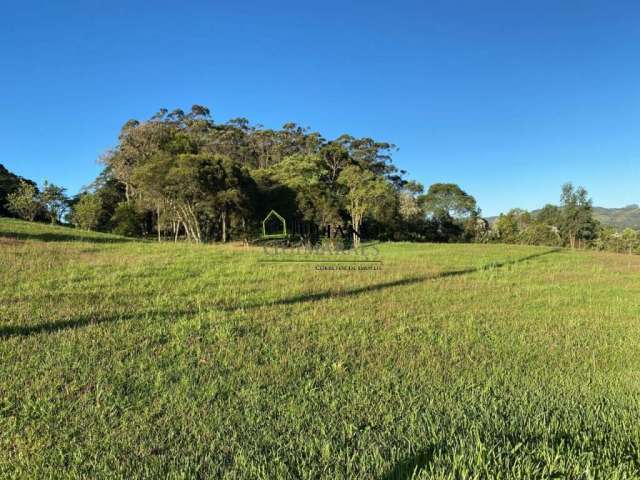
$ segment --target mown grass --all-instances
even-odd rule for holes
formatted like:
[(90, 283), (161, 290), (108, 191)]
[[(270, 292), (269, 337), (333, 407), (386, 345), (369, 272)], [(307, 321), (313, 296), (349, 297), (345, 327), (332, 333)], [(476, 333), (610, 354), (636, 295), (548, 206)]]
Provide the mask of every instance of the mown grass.
[(640, 257), (517, 246), (380, 244), (381, 270), (317, 271), (314, 264), (267, 264), (262, 250), (239, 247), (159, 244), (0, 219), (0, 478), (554, 478), (636, 478), (640, 476)]

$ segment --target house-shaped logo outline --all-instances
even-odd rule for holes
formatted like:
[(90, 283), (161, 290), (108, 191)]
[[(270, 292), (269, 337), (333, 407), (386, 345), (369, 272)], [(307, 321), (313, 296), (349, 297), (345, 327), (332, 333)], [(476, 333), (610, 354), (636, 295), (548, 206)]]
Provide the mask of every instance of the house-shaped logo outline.
[[(272, 209), (264, 219), (262, 223), (263, 238), (282, 238), (287, 236), (287, 231), (286, 220), (277, 212)], [(266, 229), (266, 224), (273, 216), (281, 223), (282, 227), (282, 233), (272, 234), (267, 234)]]

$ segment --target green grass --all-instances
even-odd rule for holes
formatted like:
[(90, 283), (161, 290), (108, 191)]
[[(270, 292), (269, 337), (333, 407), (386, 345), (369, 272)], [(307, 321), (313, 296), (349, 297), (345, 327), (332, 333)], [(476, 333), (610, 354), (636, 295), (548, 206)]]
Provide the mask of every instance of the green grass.
[(318, 270), (311, 263), (259, 263), (266, 258), (260, 249), (128, 241), (122, 238), (0, 219), (0, 478), (412, 478), (639, 478), (640, 470), (640, 257), (520, 246), (379, 244), (381, 270)]

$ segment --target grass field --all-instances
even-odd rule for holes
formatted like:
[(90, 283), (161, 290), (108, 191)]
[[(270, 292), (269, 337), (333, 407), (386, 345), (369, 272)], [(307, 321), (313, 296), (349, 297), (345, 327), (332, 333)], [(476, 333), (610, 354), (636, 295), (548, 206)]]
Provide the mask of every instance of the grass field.
[(413, 478), (640, 478), (640, 257), (520, 246), (481, 245), (386, 244), (379, 246), (380, 270), (317, 270), (314, 263), (263, 263), (263, 251), (241, 247), (159, 244), (0, 219), (0, 478)]

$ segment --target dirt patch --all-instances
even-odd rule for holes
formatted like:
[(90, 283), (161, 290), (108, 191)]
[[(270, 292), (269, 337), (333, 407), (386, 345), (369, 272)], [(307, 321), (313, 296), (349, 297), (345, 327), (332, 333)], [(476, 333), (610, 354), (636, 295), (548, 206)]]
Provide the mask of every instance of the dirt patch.
[(0, 245), (5, 246), (18, 246), (24, 244), (24, 240), (19, 240), (15, 238), (1, 237), (0, 238)]

